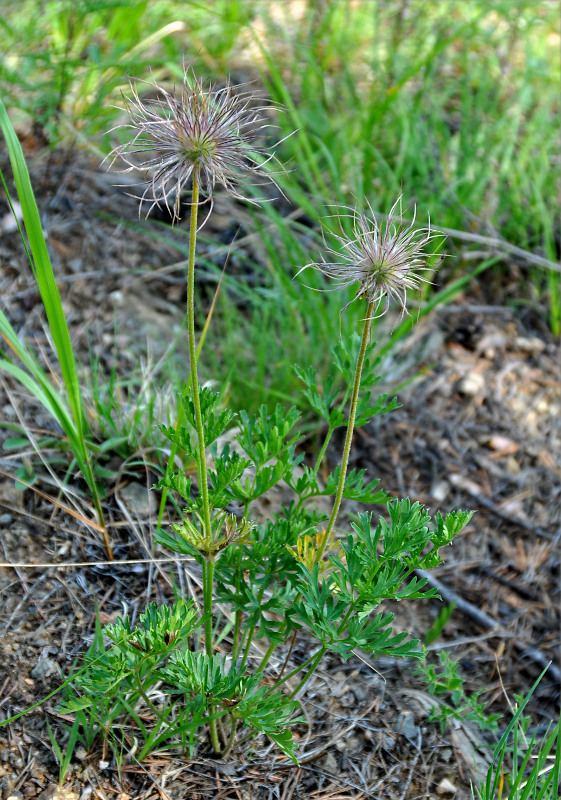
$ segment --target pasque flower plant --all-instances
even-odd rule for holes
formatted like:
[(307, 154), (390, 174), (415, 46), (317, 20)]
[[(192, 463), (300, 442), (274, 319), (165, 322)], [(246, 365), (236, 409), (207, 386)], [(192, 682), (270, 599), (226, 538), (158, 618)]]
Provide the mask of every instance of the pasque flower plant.
[[(383, 601), (437, 596), (413, 570), (440, 564), (440, 551), (468, 521), (471, 514), (460, 511), (431, 519), (421, 504), (391, 498), (361, 471), (347, 471), (354, 429), (398, 405), (386, 395), (374, 396), (378, 365), (370, 339), (371, 321), (394, 298), (405, 311), (407, 290), (418, 287), (427, 257), (423, 249), (431, 237), (430, 231), (398, 227), (392, 213), (381, 227), (370, 208), (353, 210), (353, 234), (336, 236), (341, 251), (330, 250), (337, 260), (309, 263), (344, 287), (357, 283), (356, 300), (365, 304), (362, 333), (334, 344), (331, 370), (321, 379), (312, 368), (298, 370), (306, 400), (328, 431), (313, 467), (305, 463), (297, 430), (298, 410), (262, 407), (257, 415), (231, 412), (211, 389), (198, 385), (195, 329), (195, 251), (201, 191), (211, 196), (218, 184), (238, 196), (241, 182), (263, 171), (253, 151), (247, 150), (262, 122), (248, 94), (237, 95), (233, 87), (206, 90), (193, 73), (187, 73), (180, 95), (155, 88), (163, 99), (144, 102), (135, 89), (130, 106), (134, 139), (113, 152), (131, 169), (134, 152), (144, 154), (138, 166), (152, 170), (150, 188), (153, 203), (172, 201), (175, 218), (179, 213), (178, 196), (187, 188), (190, 193), (189, 247), (187, 293), (190, 382), (181, 398), (182, 422), (161, 428), (164, 435), (197, 469), (196, 488), (187, 472), (168, 469), (159, 486), (176, 493), (184, 504), (183, 518), (168, 531), (157, 530), (156, 541), (177, 553), (191, 557), (200, 567), (203, 602), (199, 613), (192, 598), (179, 597), (171, 606), (150, 604), (134, 628), (126, 615), (104, 629), (111, 643), (107, 649), (99, 633), (74, 681), (64, 710), (76, 713), (85, 743), (93, 743), (95, 730), (116, 753), (133, 746), (138, 760), (155, 750), (178, 748), (194, 753), (207, 729), (213, 752), (224, 756), (251, 735), (265, 734), (293, 760), (298, 760), (290, 729), (297, 721), (297, 697), (329, 650), (347, 659), (357, 650), (400, 657), (420, 657), (418, 642), (405, 633), (392, 631), (393, 615), (380, 608)], [(265, 520), (254, 514), (254, 502), (282, 481), (293, 494), (293, 501)], [(341, 461), (323, 484), (318, 477), (334, 430), (347, 428)], [(357, 515), (349, 528), (341, 523), (340, 512), (344, 498), (387, 510), (376, 520), (371, 509)], [(291, 646), (300, 634), (316, 641), (307, 660), (290, 668)], [(319, 512), (313, 502), (319, 497), (333, 497), (332, 513)], [(236, 425), (235, 444), (220, 444), (221, 436)], [(266, 652), (255, 647), (255, 639), (268, 641)], [(222, 622), (213, 613), (219, 603)], [(272, 658), (277, 650), (285, 662)]]

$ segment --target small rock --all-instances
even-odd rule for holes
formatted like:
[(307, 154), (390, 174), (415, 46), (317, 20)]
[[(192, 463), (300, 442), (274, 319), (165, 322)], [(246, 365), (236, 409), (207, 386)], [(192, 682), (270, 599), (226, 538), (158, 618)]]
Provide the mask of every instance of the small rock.
[(50, 642), (50, 634), (45, 628), (41, 627), (42, 628), (37, 629), (32, 636), (32, 639), (35, 644), (42, 647), (48, 646)]
[(442, 749), (440, 754), (441, 758), (445, 763), (449, 763), (452, 759), (453, 753), (452, 749), (447, 747)]
[(357, 685), (353, 685), (351, 690), (354, 695), (357, 702), (360, 703), (364, 702), (368, 696), (368, 687), (360, 683), (355, 684)]
[(83, 259), (79, 258), (73, 258), (68, 261), (68, 266), (74, 273), (78, 273), (82, 271), (83, 267)]
[(6, 527), (10, 525), (13, 520), (13, 519), (12, 515), (8, 513), (3, 513), (5, 514), (0, 515), (0, 526)]
[(84, 747), (78, 747), (75, 752), (75, 756), (77, 760), (82, 761), (87, 758), (88, 753)]
[(39, 680), (43, 679), (57, 671), (57, 663), (44, 656), (40, 656), (36, 666), (31, 672), (31, 675), (34, 679)]
[(397, 720), (397, 733), (412, 741), (416, 741), (419, 734), (419, 729), (415, 722), (413, 713), (409, 711), (405, 711), (400, 713)]
[(328, 771), (334, 774), (337, 774), (339, 769), (337, 761), (335, 757), (332, 752), (328, 752), (322, 761), (322, 766)]
[(12, 202), (13, 214), (11, 208), (0, 220), (0, 233), (12, 233), (18, 229), (18, 222), (23, 222), (23, 212), (20, 204), (15, 198)]
[(5, 481), (0, 481), (0, 497), (11, 506), (17, 508), (23, 508), (23, 492), (16, 488), (16, 482), (13, 480), (7, 480)]
[(537, 412), (542, 415), (547, 414), (549, 409), (549, 401), (545, 398), (541, 398), (535, 403), (534, 407)]
[(38, 796), (37, 800), (79, 800), (77, 793), (73, 791), (57, 785), (52, 785)]
[(492, 450), (502, 455), (506, 455), (516, 453), (519, 449), (519, 445), (511, 439), (502, 435), (492, 435), (487, 441), (487, 446)]
[(100, 771), (102, 771), (106, 769), (110, 766), (110, 761), (100, 760), (98, 763), (98, 767)]
[(145, 519), (155, 514), (156, 508), (156, 500), (155, 495), (147, 490), (146, 486), (136, 482), (131, 482), (120, 491), (121, 497), (127, 506), (130, 512), (141, 519)]
[(521, 469), (519, 462), (513, 456), (508, 456), (505, 461), (504, 468), (508, 475), (517, 475), (520, 473)]
[(122, 306), (124, 302), (124, 297), (123, 292), (119, 290), (115, 290), (109, 294), (108, 298), (111, 303), (115, 306)]
[(485, 377), (481, 373), (472, 371), (467, 374), (459, 381), (458, 388), (461, 394), (471, 397), (476, 396), (481, 393), (485, 385)]
[(446, 498), (449, 492), (450, 488), (448, 481), (442, 480), (440, 481), (436, 481), (432, 486), (430, 490), (431, 498), (440, 503)]
[(517, 337), (514, 343), (517, 348), (532, 355), (539, 355), (546, 347), (546, 343), (541, 339), (537, 337)]
[(92, 794), (93, 790), (93, 789), (91, 785), (87, 785), (83, 790), (80, 796), (79, 800), (89, 800)]
[(346, 675), (343, 671), (338, 671), (333, 677), (333, 684), (331, 690), (331, 695), (334, 697), (339, 698), (347, 692), (348, 688), (346, 684)]
[(445, 778), (437, 786), (436, 790), (439, 795), (450, 794), (457, 794), (457, 788), (449, 779)]

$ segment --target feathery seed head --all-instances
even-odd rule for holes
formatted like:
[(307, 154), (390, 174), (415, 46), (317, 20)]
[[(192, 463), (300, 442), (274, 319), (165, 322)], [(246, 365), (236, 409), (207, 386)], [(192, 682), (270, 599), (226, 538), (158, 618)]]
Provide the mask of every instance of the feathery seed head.
[(429, 228), (414, 228), (415, 219), (405, 228), (396, 221), (395, 209), (401, 201), (401, 196), (393, 206), (385, 222), (379, 224), (369, 202), (366, 209), (347, 209), (352, 213), (341, 215), (338, 211), (337, 216), (349, 216), (352, 220), (352, 237), (344, 233), (332, 235), (340, 244), (342, 250), (338, 251), (327, 246), (327, 252), (337, 257), (337, 261), (327, 262), (322, 258), (321, 262), (307, 264), (303, 269), (310, 267), (316, 269), (337, 283), (332, 291), (358, 284), (355, 299), (363, 297), (378, 311), (381, 301), (384, 300), (384, 308), (375, 315), (380, 317), (387, 312), (391, 298), (398, 301), (403, 314), (408, 313), (406, 302), (408, 289), (418, 289), (422, 282), (429, 282), (421, 273), (428, 269), (426, 265), (427, 256), (423, 249), (427, 242), (436, 237)]
[(263, 166), (273, 155), (263, 159), (264, 150), (255, 143), (262, 131), (271, 126), (264, 115), (269, 107), (256, 104), (257, 97), (242, 86), (233, 86), (228, 82), (224, 88), (206, 87), (192, 70), (185, 70), (183, 84), (179, 92), (169, 92), (154, 82), (141, 81), (157, 93), (157, 98), (141, 99), (135, 84), (131, 79), (131, 97), (123, 97), (131, 122), (116, 127), (130, 128), (135, 134), (132, 140), (115, 148), (110, 155), (112, 162), (120, 158), (126, 166), (121, 171), (141, 170), (151, 176), (150, 183), (140, 198), (140, 209), (146, 200), (150, 203), (148, 212), (163, 203), (176, 221), (180, 218), (181, 192), (189, 187), (195, 178), (203, 195), (211, 199), (217, 183), (235, 197), (252, 201), (240, 192), (240, 184), (251, 182), (257, 176), (273, 180)]

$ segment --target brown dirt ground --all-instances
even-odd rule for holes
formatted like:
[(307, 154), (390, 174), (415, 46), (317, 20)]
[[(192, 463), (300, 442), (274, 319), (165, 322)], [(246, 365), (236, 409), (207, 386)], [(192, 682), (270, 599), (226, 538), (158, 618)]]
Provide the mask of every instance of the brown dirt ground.
[[(559, 539), (561, 535), (561, 412), (560, 349), (535, 305), (496, 306), (488, 299), (510, 290), (480, 282), (456, 302), (423, 321), (393, 357), (393, 371), (421, 366), (419, 376), (399, 395), (404, 407), (357, 432), (353, 466), (363, 467), (389, 491), (421, 500), (432, 511), (464, 507), (478, 512), (450, 549), (447, 562), (434, 572), (446, 597), (460, 602), (433, 650), (446, 649), (460, 664), (468, 693), (484, 686), (489, 711), (509, 715), (507, 697), (526, 692), (549, 660), (555, 665), (539, 685), (530, 708), (538, 731), (559, 713)], [(156, 756), (139, 765), (129, 759), (120, 775), (112, 763), (100, 765), (100, 753), (76, 752), (63, 791), (54, 792), (58, 771), (46, 727), (47, 719), (57, 731), (56, 697), (0, 730), (0, 798), (82, 798), (160, 798), (327, 799), (470, 797), (470, 783), (484, 767), (493, 738), (468, 723), (451, 724), (444, 733), (427, 719), (431, 700), (413, 665), (389, 660), (350, 659), (346, 664), (333, 656), (316, 677), (302, 702), (308, 725), (299, 726), (301, 765), (295, 768), (265, 742), (222, 763), (209, 759), (203, 749), (194, 761)], [(0, 568), (0, 722), (20, 712), (54, 691), (93, 633), (95, 603), (104, 622), (128, 608), (139, 611), (149, 599), (170, 598), (170, 568), (181, 586), (187, 578), (178, 565), (103, 565), (103, 547), (90, 529), (47, 498), (57, 497), (60, 467), (54, 464), (32, 491), (16, 492), (13, 479), (0, 475), (0, 560), (11, 564), (64, 563), (66, 568)], [(148, 336), (156, 358), (163, 354), (162, 335), (181, 320), (184, 296), (182, 267), (174, 248), (142, 232), (132, 236), (113, 216), (135, 221), (137, 203), (118, 190), (84, 155), (56, 153), (47, 158), (26, 141), (33, 179), (75, 346), (86, 364), (90, 346), (106, 372), (117, 360), (122, 375), (140, 363)], [(106, 501), (117, 560), (146, 558), (150, 551), (155, 512), (142, 489), (154, 483), (147, 450), (129, 463), (116, 463), (117, 480)], [(1, 303), (15, 326), (48, 364), (53, 354), (44, 332), (38, 294), (14, 232), (4, 229), (0, 235)], [(37, 436), (54, 426), (5, 376), (0, 385), (0, 421), (17, 424), (20, 414)], [(402, 603), (393, 609), (399, 626), (422, 637), (442, 606), (436, 601)], [(208, 229), (222, 244), (233, 213), (238, 220), (244, 209), (220, 203)], [(92, 517), (79, 492), (73, 498), (65, 493), (60, 502)], [(22, 460), (4, 452), (0, 461), (3, 473), (11, 473)], [(9, 224), (6, 203), (0, 206), (0, 225)], [(306, 652), (309, 643), (303, 638), (295, 651)], [(512, 280), (521, 273), (511, 264)]]

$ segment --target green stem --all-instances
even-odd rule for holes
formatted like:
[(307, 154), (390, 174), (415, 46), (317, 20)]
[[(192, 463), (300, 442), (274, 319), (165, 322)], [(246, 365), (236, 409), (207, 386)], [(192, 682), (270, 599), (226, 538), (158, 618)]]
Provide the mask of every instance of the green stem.
[(138, 690), (140, 695), (144, 700), (146, 704), (151, 710), (155, 715), (157, 720), (160, 721), (160, 713), (151, 701), (145, 691), (140, 678), (138, 671), (134, 672)]
[(278, 643), (272, 642), (269, 647), (264, 656), (259, 666), (256, 671), (256, 675), (262, 673), (271, 657)]
[(329, 428), (325, 438), (323, 445), (318, 455), (314, 469), (314, 476), (317, 476), (320, 467), (326, 452), (329, 443), (334, 430), (334, 428), (330, 427)]
[(204, 621), (205, 645), (205, 652), (211, 658), (213, 654), (212, 631), (212, 611), (213, 589), (214, 561), (212, 557), (208, 556), (203, 561), (202, 567), (203, 587), (203, 611), (205, 616)]
[(341, 463), (339, 482), (332, 512), (324, 534), (323, 540), (315, 558), (316, 563), (320, 562), (333, 529), (342, 501), (350, 451), (352, 442), (362, 372), (370, 331), (374, 306), (374, 301), (369, 303), (364, 324), (361, 345), (356, 365), (347, 430)]
[(236, 721), (234, 717), (231, 717), (230, 734), (229, 739), (224, 749), (221, 754), (222, 759), (227, 757), (231, 751), (234, 745), (235, 741), (236, 725)]
[(241, 638), (241, 627), (243, 619), (243, 612), (239, 610), (235, 612), (234, 628), (232, 650), (232, 660), (236, 662), (238, 655), (240, 646)]
[[(195, 260), (199, 196), (199, 187), (198, 174), (194, 170), (192, 180), (192, 188), (188, 261), (187, 294), (188, 338), (190, 368), (191, 388), (198, 442), (198, 472), (199, 490), (202, 501), (202, 514), (203, 536), (211, 541), (211, 524), (204, 433), (200, 402), (197, 368), (197, 353), (195, 341), (195, 321), (194, 304), (195, 282)], [(212, 610), (214, 562), (207, 558), (203, 563), (203, 605), (205, 617), (205, 650), (210, 659), (213, 654), (212, 629)], [(210, 737), (214, 751), (220, 753), (220, 746), (215, 719), (209, 723)]]
[(317, 653), (291, 671), (289, 674), (282, 678), (277, 679), (267, 692), (267, 696), (268, 696), (281, 685), (285, 683), (312, 663), (317, 657)]
[(291, 700), (297, 695), (307, 682), (319, 664), (323, 657), (327, 651), (326, 647), (322, 647), (315, 656), (314, 656), (310, 667), (298, 685), (291, 693), (287, 699)]
[[(235, 621), (234, 626), (232, 650), (232, 660), (235, 662), (238, 656), (240, 650), (241, 638), (241, 628), (243, 620), (243, 612), (239, 609), (235, 611), (234, 619)], [(241, 545), (237, 551), (237, 561), (235, 573), (235, 585), (236, 593), (240, 593), (240, 585), (242, 578), (241, 574), (242, 556)]]
[(84, 454), (86, 474), (85, 477), (91, 491), (93, 499), (98, 523), (102, 528), (102, 533), (106, 549), (108, 560), (113, 561), (113, 552), (106, 525), (105, 526), (103, 511), (96, 481), (94, 474), (88, 449), (86, 444), (84, 447)]
[[(252, 627), (248, 629), (247, 638), (245, 645), (240, 669), (243, 669), (247, 662), (251, 645), (256, 628), (256, 626), (252, 626)], [(265, 589), (266, 588), (262, 587), (258, 595), (257, 599), (259, 604), (260, 604), (264, 594)], [(274, 644), (272, 647), (271, 654), (275, 646)], [(261, 666), (258, 670), (258, 672), (262, 671)], [(244, 640), (242, 637), (241, 643), (242, 645)]]
[[(212, 557), (208, 557), (203, 560), (202, 570), (203, 586), (204, 631), (205, 637), (205, 651), (208, 657), (212, 659), (213, 653), (212, 626), (213, 574), (214, 576), (214, 561)], [(218, 735), (217, 724), (217, 720), (214, 719), (209, 722), (209, 730), (211, 742), (215, 753), (219, 753), (221, 749)]]
[(195, 277), (195, 255), (198, 213), (199, 191), (198, 176), (193, 172), (193, 179), (190, 222), (190, 237), (189, 241), (187, 291), (188, 338), (190, 366), (191, 387), (194, 407), (195, 425), (197, 431), (199, 455), (198, 467), (199, 490), (202, 500), (204, 534), (210, 538), (211, 532), (210, 512), (206, 460), (206, 453), (203, 424), (200, 404), (199, 387), (197, 371), (197, 356), (195, 339), (194, 299)]
[(252, 627), (248, 630), (247, 639), (245, 645), (241, 663), (240, 669), (243, 669), (246, 665), (253, 636), (256, 627)]
[(287, 666), (293, 651), (295, 645), (297, 634), (297, 630), (295, 629), (292, 636), (291, 641), (288, 652), (286, 656), (282, 667), (277, 679), (274, 683), (278, 683), (281, 679)]

